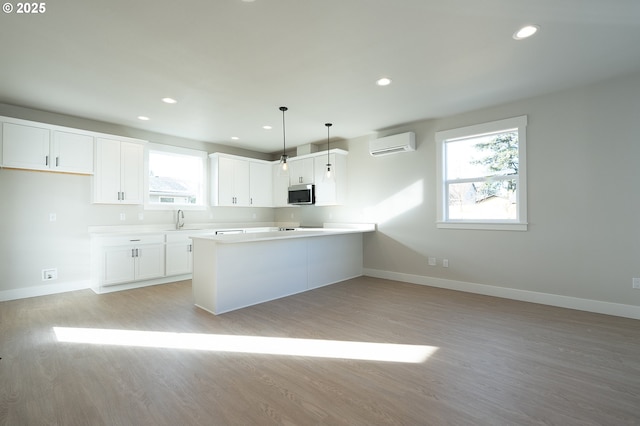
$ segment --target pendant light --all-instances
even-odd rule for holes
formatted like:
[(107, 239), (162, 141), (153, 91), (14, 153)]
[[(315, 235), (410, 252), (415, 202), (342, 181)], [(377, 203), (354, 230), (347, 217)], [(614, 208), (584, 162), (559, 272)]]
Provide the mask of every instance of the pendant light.
[(282, 110), (283, 130), (283, 152), (280, 159), (281, 169), (282, 173), (287, 173), (288, 171), (288, 166), (287, 162), (288, 156), (286, 153), (286, 143), (285, 120), (285, 113), (288, 109), (287, 107), (283, 106), (279, 108), (281, 112)]
[(331, 180), (333, 176), (331, 169), (330, 156), (329, 151), (330, 153), (330, 128), (332, 125), (332, 123), (324, 123), (327, 128), (327, 158), (326, 171), (324, 177), (325, 180)]

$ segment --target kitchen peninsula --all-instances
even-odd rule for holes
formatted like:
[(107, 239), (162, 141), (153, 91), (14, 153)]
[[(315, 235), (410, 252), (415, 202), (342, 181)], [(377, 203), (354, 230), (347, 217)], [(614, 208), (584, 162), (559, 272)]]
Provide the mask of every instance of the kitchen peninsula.
[(362, 275), (362, 233), (376, 230), (374, 224), (325, 224), (323, 228), (297, 228), (289, 230), (216, 235), (203, 235), (193, 236), (193, 277), (192, 281), (194, 302), (197, 306), (214, 314), (218, 314), (302, 292)]

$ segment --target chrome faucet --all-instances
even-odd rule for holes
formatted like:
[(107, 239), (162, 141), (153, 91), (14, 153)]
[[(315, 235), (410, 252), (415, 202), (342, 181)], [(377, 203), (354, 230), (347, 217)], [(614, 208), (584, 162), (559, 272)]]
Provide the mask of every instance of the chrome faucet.
[(176, 230), (179, 230), (184, 227), (184, 213), (181, 209), (177, 211)]

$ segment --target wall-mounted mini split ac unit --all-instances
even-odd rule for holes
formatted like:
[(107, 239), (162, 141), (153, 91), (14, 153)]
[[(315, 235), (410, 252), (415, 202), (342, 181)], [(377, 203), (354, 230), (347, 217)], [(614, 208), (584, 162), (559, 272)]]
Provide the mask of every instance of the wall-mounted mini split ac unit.
[(371, 140), (369, 144), (369, 151), (372, 156), (377, 156), (386, 155), (403, 152), (415, 151), (415, 132), (408, 132), (389, 136), (377, 139)]

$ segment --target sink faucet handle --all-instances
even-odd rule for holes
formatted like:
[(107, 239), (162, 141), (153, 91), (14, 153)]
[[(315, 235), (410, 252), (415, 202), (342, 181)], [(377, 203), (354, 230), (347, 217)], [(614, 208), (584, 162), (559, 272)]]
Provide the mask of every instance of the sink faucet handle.
[(177, 212), (176, 227), (176, 229), (181, 229), (184, 225), (184, 213), (180, 208)]

